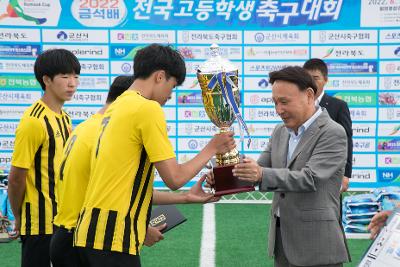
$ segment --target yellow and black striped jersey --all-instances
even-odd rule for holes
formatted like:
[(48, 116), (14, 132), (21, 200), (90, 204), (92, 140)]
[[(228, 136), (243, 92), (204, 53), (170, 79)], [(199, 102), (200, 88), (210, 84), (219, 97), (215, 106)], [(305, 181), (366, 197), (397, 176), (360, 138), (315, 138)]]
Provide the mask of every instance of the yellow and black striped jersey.
[(57, 193), (55, 189), (59, 178), (59, 168), (62, 156), (63, 147), (67, 140), (71, 131), (71, 119), (64, 111), (60, 114), (54, 112), (43, 102), (40, 99), (25, 111), (16, 130), (15, 145), (11, 164), (16, 167), (28, 169), (28, 173), (26, 179), (26, 189), (21, 211), (21, 235), (53, 234), (53, 219), (57, 212)]
[(138, 255), (144, 240), (150, 215), (153, 188), (154, 168), (154, 162), (175, 158), (173, 149), (167, 135), (167, 127), (164, 113), (161, 107), (157, 102), (146, 99), (133, 90), (126, 90), (114, 103), (110, 105), (103, 117), (95, 148), (92, 152), (91, 173), (86, 195), (75, 233), (75, 246), (92, 248), (100, 250), (108, 250)]
[(95, 114), (84, 122), (80, 124), (75, 128), (67, 142), (67, 144), (64, 148), (63, 157), (60, 169), (60, 180), (57, 187), (59, 199), (58, 204), (58, 212), (54, 220), (55, 225), (71, 230), (71, 229), (75, 228), (84, 199), (89, 179), (90, 171), (91, 152), (95, 142), (96, 135), (101, 124), (102, 114)]

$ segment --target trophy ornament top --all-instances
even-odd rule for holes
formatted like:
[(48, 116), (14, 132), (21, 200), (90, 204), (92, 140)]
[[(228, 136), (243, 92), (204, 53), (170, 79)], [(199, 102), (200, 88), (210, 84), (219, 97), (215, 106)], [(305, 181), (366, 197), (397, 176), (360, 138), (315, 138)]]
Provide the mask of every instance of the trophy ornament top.
[(222, 72), (233, 72), (238, 71), (238, 68), (230, 61), (226, 59), (221, 57), (220, 51), (220, 47), (216, 44), (212, 44), (210, 47), (211, 53), (210, 52), (211, 57), (206, 61), (204, 63), (197, 71), (198, 73), (205, 74), (214, 74)]

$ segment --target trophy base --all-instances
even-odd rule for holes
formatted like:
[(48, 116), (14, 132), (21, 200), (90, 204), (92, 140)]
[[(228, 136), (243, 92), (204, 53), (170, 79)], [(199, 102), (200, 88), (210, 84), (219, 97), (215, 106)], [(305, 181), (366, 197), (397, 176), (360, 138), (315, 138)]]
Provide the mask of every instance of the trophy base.
[(214, 196), (220, 196), (232, 194), (245, 192), (254, 191), (255, 189), (252, 183), (240, 180), (232, 174), (232, 170), (235, 164), (223, 166), (218, 166), (213, 168), (214, 180), (215, 182), (214, 187), (215, 191)]

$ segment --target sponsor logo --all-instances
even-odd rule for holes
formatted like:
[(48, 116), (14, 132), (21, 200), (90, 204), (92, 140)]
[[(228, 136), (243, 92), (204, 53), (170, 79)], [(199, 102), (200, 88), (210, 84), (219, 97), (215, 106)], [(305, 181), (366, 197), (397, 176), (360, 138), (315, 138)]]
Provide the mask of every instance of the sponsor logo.
[(250, 104), (252, 104), (254, 105), (262, 103), (263, 104), (272, 104), (273, 102), (272, 98), (270, 96), (266, 96), (263, 94), (252, 94), (250, 97)]
[(383, 169), (379, 169), (378, 171), (379, 175), (379, 181), (382, 182), (400, 182), (400, 171), (396, 170)]
[[(63, 41), (74, 42), (78, 42), (89, 41), (89, 32), (83, 31), (73, 31), (75, 32), (70, 31), (68, 32), (61, 30), (56, 35), (57, 39), (60, 41), (65, 42)], [(92, 41), (93, 43), (93, 38)]]
[(74, 0), (71, 4), (71, 12), (73, 17), (81, 24), (88, 27), (97, 27), (100, 25), (103, 27), (114, 27), (121, 24), (126, 20), (127, 10), (126, 6), (124, 1), (88, 1)]
[(8, 87), (7, 88), (7, 89), (18, 88), (20, 89), (25, 88), (40, 88), (39, 84), (34, 76), (24, 76), (4, 75), (0, 75), (0, 86)]
[(109, 87), (108, 78), (109, 77), (100, 77), (84, 76), (80, 76), (79, 80), (80, 82), (79, 86), (77, 87), (80, 89), (106, 89)]
[(185, 125), (184, 130), (185, 128), (185, 133), (187, 134), (191, 134), (193, 130), (193, 128), (192, 124), (189, 123)]
[(392, 73), (396, 71), (396, 64), (392, 63), (388, 63), (390, 64), (387, 64), (385, 68), (388, 73)]
[(257, 134), (257, 133), (263, 136), (269, 136), (273, 131), (274, 127), (272, 126), (268, 127), (268, 126), (254, 124), (250, 124), (248, 128), (249, 132), (249, 133), (253, 134)]
[(381, 151), (400, 151), (400, 139), (380, 139), (378, 143), (378, 150)]
[(371, 178), (371, 174), (368, 172), (361, 173), (361, 172), (359, 173), (353, 173), (351, 178), (354, 179), (352, 178), (359, 180), (370, 180)]
[(342, 74), (349, 73), (347, 74), (362, 73), (376, 73), (377, 71), (377, 62), (375, 61), (365, 61), (363, 62), (342, 62), (338, 63), (334, 62), (327, 62), (328, 70), (329, 73), (333, 74), (344, 73)]
[(369, 134), (370, 132), (370, 128), (369, 126), (363, 127), (357, 126), (359, 127), (353, 128), (352, 127), (353, 133), (354, 134), (356, 133), (357, 135), (364, 134)]
[(57, 39), (61, 41), (64, 41), (68, 39), (68, 36), (66, 32), (62, 31), (60, 31), (57, 35)]
[(111, 49), (112, 55), (110, 55), (114, 58), (122, 59), (127, 60), (132, 60), (136, 54), (138, 50), (139, 50), (145, 46), (134, 46), (136, 47), (128, 46), (113, 46)]
[(400, 47), (397, 47), (394, 51), (394, 55), (395, 55), (399, 57), (400, 57)]
[(11, 60), (2, 60), (2, 62), (0, 62), (0, 70), (2, 70), (5, 72), (26, 72), (31, 73), (34, 66), (34, 61), (26, 60), (17, 60), (19, 61)]
[(349, 106), (367, 106), (367, 105), (371, 106), (375, 106), (376, 104), (376, 93), (365, 93), (361, 92), (353, 93), (343, 92), (339, 92), (341, 93), (335, 93), (333, 96), (343, 100), (349, 104)]
[(198, 80), (194, 80), (192, 84), (189, 88), (192, 89), (196, 87), (197, 87), (198, 83), (199, 84)]
[(137, 33), (117, 33), (117, 40), (123, 41), (121, 40), (132, 41), (138, 41), (139, 39), (139, 34)]
[(256, 42), (260, 43), (264, 41), (265, 38), (263, 33), (257, 32), (259, 33), (256, 33), (254, 37)]
[(201, 92), (194, 92), (192, 93), (178, 93), (178, 103), (181, 104), (201, 104), (202, 102)]
[(114, 50), (114, 54), (117, 56), (121, 56), (121, 57), (125, 56), (126, 52), (126, 49), (124, 48), (115, 48)]
[(190, 141), (189, 139), (188, 146), (189, 148), (193, 150), (198, 148), (198, 141), (193, 139), (191, 139)]
[(260, 101), (260, 96), (258, 95), (252, 95), (250, 98), (250, 103), (253, 104), (258, 104)]
[(180, 46), (179, 51), (181, 54), (185, 59), (194, 59), (195, 57), (193, 52), (191, 48), (189, 47), (181, 47)]
[(121, 66), (121, 70), (126, 73), (129, 73), (131, 71), (132, 67), (129, 63), (123, 63)]
[(328, 82), (326, 86), (326, 90), (339, 89), (343, 90), (344, 89), (352, 89), (357, 90), (361, 89), (374, 90), (376, 89), (376, 78), (372, 77), (363, 78), (357, 77), (352, 77), (348, 78), (342, 77), (332, 77)]
[(203, 110), (185, 110), (184, 113), (184, 118), (205, 118), (206, 116), (206, 112)]
[(327, 58), (328, 57), (333, 53), (334, 49), (333, 47), (331, 48), (329, 48), (326, 52), (324, 56), (321, 58)]
[(280, 70), (289, 66), (293, 66), (293, 65), (297, 66), (301, 66), (301, 64), (296, 64), (295, 62), (287, 63), (280, 63), (276, 62), (272, 63), (251, 63), (251, 66), (249, 61), (244, 64), (248, 72), (252, 73), (262, 73), (262, 75), (265, 75), (270, 72)]
[(89, 48), (85, 49), (81, 48), (77, 48), (75, 49), (71, 49), (70, 51), (75, 55), (79, 57), (80, 56), (102, 56), (103, 54), (103, 49), (99, 48)]
[(398, 157), (384, 157), (384, 163), (389, 165), (390, 164), (400, 164), (400, 158)]
[(287, 55), (302, 56), (307, 55), (308, 50), (306, 49), (299, 48), (291, 49), (290, 48), (278, 50), (279, 49), (273, 49), (261, 50), (253, 48), (249, 48), (251, 49), (247, 50), (247, 55), (250, 56), (264, 55), (269, 56), (289, 56)]
[(390, 134), (389, 132), (389, 135), (395, 135), (399, 132), (400, 128), (400, 125), (395, 126), (392, 130)]
[(397, 170), (379, 169), (379, 181), (382, 182), (400, 182), (400, 171), (398, 170)]
[(269, 83), (268, 84), (268, 80), (263, 78), (264, 79), (262, 79), (258, 82), (258, 86), (262, 88), (267, 88)]
[(184, 42), (189, 42), (190, 40), (190, 32), (186, 31), (183, 31), (182, 36), (183, 43)]
[(398, 104), (399, 96), (400, 95), (396, 95), (393, 93), (386, 92), (384, 93), (380, 93), (379, 96), (379, 104), (382, 105), (394, 105)]
[(325, 42), (327, 38), (327, 34), (326, 31), (320, 31), (319, 34), (319, 40), (323, 43)]
[(40, 45), (0, 45), (0, 56), (5, 57), (35, 57), (40, 53), (41, 49)]

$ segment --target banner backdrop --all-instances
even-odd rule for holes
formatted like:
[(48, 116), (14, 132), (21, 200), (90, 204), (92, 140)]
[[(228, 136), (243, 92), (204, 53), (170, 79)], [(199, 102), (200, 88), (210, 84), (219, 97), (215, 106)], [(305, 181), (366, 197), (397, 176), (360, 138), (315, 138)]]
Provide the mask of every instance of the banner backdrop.
[[(33, 65), (36, 56), (44, 50), (57, 47), (69, 49), (79, 58), (82, 68), (79, 88), (72, 101), (65, 104), (65, 108), (72, 117), (74, 126), (96, 112), (105, 101), (109, 85), (117, 75), (132, 75), (132, 60), (137, 50), (151, 43), (171, 44), (181, 51), (186, 61), (188, 75), (184, 84), (176, 89), (164, 108), (168, 124), (168, 132), (179, 162), (186, 162), (202, 149), (217, 130), (207, 117), (201, 101), (201, 92), (195, 76), (196, 69), (209, 57), (209, 46), (214, 42), (221, 46), (222, 56), (231, 60), (240, 70), (241, 110), (253, 138), (250, 148), (239, 142), (239, 131), (236, 124), (238, 145), (242, 153), (254, 158), (264, 149), (275, 125), (282, 122), (274, 109), (268, 77), (269, 72), (290, 65), (302, 65), (308, 58), (317, 57), (326, 61), (329, 68), (329, 81), (326, 92), (348, 102), (353, 122), (354, 146), (352, 188), (369, 188), (387, 185), (400, 185), (400, 0), (292, 0), (288, 1), (216, 0), (132, 0), (128, 1), (114, 0), (14, 0), (6, 1), (2, 0), (0, 7), (0, 168), (9, 168), (14, 142), (14, 132), (24, 109), (40, 97), (42, 92), (33, 74)], [(163, 187), (162, 179), (156, 178), (156, 187)]]

